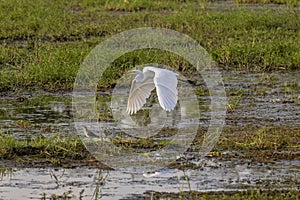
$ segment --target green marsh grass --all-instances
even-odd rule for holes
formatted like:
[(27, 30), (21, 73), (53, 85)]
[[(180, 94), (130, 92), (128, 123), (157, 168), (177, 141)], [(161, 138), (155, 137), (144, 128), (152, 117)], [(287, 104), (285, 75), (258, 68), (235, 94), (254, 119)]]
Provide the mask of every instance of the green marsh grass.
[(298, 7), (300, 6), (300, 2), (297, 0), (235, 0), (236, 3), (240, 3), (244, 4), (242, 3), (253, 4), (278, 4), (283, 5), (281, 4), (285, 5), (290, 8), (294, 7)]
[[(277, 9), (265, 7), (258, 9), (250, 9), (246, 7), (240, 6), (222, 10), (207, 6), (203, 9), (201, 4), (208, 1), (146, 1), (121, 1), (99, 1), (93, 0), (72, 2), (68, 1), (49, 1), (35, 0), (29, 2), (24, 0), (0, 1), (0, 15), (1, 19), (0, 28), (0, 92), (13, 91), (19, 88), (32, 89), (41, 88), (49, 91), (66, 90), (71, 90), (78, 70), (83, 60), (95, 46), (112, 35), (129, 29), (143, 27), (160, 27), (172, 29), (187, 34), (199, 42), (210, 54), (219, 65), (231, 69), (244, 69), (252, 71), (283, 70), (299, 69), (300, 46), (298, 42), (300, 38), (300, 23), (298, 10), (291, 11), (281, 7)], [(151, 60), (152, 63), (168, 64), (178, 69), (180, 63), (183, 69), (189, 68), (188, 63), (184, 62), (180, 57), (173, 55), (164, 56), (163, 52), (157, 52), (150, 54), (139, 52), (134, 52), (125, 56), (115, 63), (122, 69), (127, 69), (135, 66), (135, 59), (145, 62)], [(106, 80), (102, 83), (105, 87), (114, 82), (116, 77), (120, 77), (124, 70), (108, 72)]]
[(300, 133), (297, 128), (293, 129), (286, 127), (258, 128), (253, 127), (255, 126), (247, 126), (243, 131), (237, 132), (233, 135), (230, 130), (224, 130), (224, 134), (220, 138), (214, 150), (217, 151), (231, 150), (234, 149), (242, 153), (236, 157), (242, 158), (246, 158), (262, 162), (275, 160), (280, 159), (299, 159), (300, 157), (299, 151), (300, 147), (299, 143), (300, 141)]
[(150, 195), (155, 199), (181, 199), (202, 200), (257, 200), (255, 199), (264, 200), (280, 200), (293, 199), (298, 200), (299, 198), (299, 191), (295, 190), (296, 189), (286, 190), (262, 190), (258, 188), (254, 188), (252, 189), (253, 190), (236, 192), (237, 191), (227, 192), (187, 192), (173, 193), (161, 192), (163, 193), (155, 192)]
[(43, 159), (47, 159), (54, 163), (58, 164), (61, 159), (77, 160), (92, 159), (91, 155), (88, 152), (79, 137), (63, 137), (59, 133), (48, 138), (41, 135), (36, 138), (21, 139), (17, 139), (11, 136), (4, 136), (2, 133), (0, 136), (0, 160), (5, 160), (18, 159), (16, 160), (31, 159), (36, 160)]
[[(245, 158), (263, 162), (267, 161), (271, 161), (275, 159), (299, 159), (300, 139), (299, 131), (296, 129), (292, 129), (279, 127), (269, 128), (260, 128), (258, 129), (253, 126), (249, 126), (247, 129), (231, 135), (231, 130), (225, 129), (223, 134), (216, 145), (213, 150), (208, 156), (219, 157), (234, 157)], [(50, 137), (45, 137), (41, 135), (35, 138), (21, 139), (17, 139), (11, 136), (0, 133), (0, 160), (7, 160), (16, 159), (21, 161), (29, 159), (34, 160), (48, 160), (54, 165), (58, 166), (62, 165), (62, 161), (71, 162), (95, 160), (85, 147), (79, 136), (63, 136), (58, 133)], [(132, 140), (119, 138), (121, 139), (114, 139), (111, 143), (129, 150), (135, 149), (148, 150), (160, 148), (169, 144), (167, 140), (159, 140), (155, 142), (151, 139)], [(201, 138), (196, 138), (190, 150), (196, 149), (202, 145), (202, 141)], [(222, 155), (222, 151), (230, 151), (234, 150), (241, 152), (241, 155)]]

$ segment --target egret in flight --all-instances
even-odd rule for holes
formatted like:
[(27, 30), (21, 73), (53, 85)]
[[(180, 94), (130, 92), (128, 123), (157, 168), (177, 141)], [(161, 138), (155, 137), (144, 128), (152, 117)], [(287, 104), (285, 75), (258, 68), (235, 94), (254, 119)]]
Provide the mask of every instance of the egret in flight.
[(175, 107), (177, 103), (178, 98), (177, 83), (178, 83), (177, 78), (178, 74), (166, 69), (158, 68), (150, 66), (143, 68), (143, 71), (137, 70), (133, 70), (130, 72), (137, 75), (132, 82), (126, 110), (128, 114), (134, 114), (141, 109), (146, 102), (146, 100), (150, 95), (152, 90), (156, 87), (156, 90), (160, 106), (167, 111), (172, 111)]

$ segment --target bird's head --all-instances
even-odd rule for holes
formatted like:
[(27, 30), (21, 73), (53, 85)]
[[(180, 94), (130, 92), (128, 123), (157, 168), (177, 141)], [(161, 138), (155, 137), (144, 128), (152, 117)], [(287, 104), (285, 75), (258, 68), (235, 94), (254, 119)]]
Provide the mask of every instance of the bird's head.
[(128, 74), (135, 74), (136, 75), (135, 79), (137, 82), (141, 82), (144, 78), (144, 75), (142, 71), (135, 69), (130, 71), (129, 70)]
[(133, 74), (137, 75), (142, 73), (142, 71), (134, 69), (135, 70), (131, 70), (126, 73), (127, 74)]

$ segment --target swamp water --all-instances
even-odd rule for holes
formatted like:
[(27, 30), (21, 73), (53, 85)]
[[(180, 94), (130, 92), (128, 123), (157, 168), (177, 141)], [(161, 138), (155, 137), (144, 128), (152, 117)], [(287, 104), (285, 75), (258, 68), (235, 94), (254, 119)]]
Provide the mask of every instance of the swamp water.
[[(187, 169), (183, 171), (176, 169), (163, 169), (157, 176), (151, 177), (144, 176), (132, 167), (128, 167), (127, 173), (116, 171), (105, 171), (90, 167), (76, 167), (71, 169), (59, 168), (17, 168), (13, 166), (6, 166), (4, 162), (0, 162), (1, 167), (0, 190), (0, 199), (37, 199), (70, 197), (76, 199), (89, 199), (97, 197), (103, 199), (140, 199), (145, 196), (150, 198), (152, 192), (177, 192), (194, 190), (204, 192), (209, 191), (236, 191), (254, 189), (284, 189), (299, 190), (300, 184), (300, 160), (280, 160), (264, 163), (251, 161), (246, 159), (232, 158), (200, 158), (195, 156), (187, 161), (198, 168), (194, 169)], [(261, 128), (280, 126), (300, 130), (300, 86), (299, 73), (276, 73), (254, 74), (238, 71), (240, 72), (223, 72), (222, 75), (228, 99), (226, 121), (224, 128), (232, 130), (234, 135), (236, 130), (248, 129), (250, 124)], [(71, 94), (39, 94), (25, 93), (21, 95), (9, 97), (2, 97), (0, 104), (0, 126), (1, 134), (10, 135), (22, 139), (36, 136), (40, 133), (47, 137), (59, 132), (66, 136), (76, 134), (73, 121), (72, 98)], [(204, 127), (208, 126), (210, 114), (209, 109), (209, 97), (204, 93), (199, 97), (200, 101), (201, 120), (200, 126)], [(99, 121), (104, 126), (110, 126), (114, 122)], [(110, 101), (103, 99), (101, 103), (110, 106)]]

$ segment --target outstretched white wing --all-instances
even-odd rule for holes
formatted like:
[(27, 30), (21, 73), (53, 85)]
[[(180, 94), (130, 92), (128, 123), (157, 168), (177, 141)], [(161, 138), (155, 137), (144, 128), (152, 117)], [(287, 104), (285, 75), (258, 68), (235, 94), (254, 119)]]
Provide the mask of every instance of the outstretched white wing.
[(146, 102), (146, 98), (147, 98), (150, 96), (151, 92), (155, 87), (155, 85), (153, 81), (153, 76), (149, 76), (146, 80), (140, 83), (138, 82), (134, 79), (132, 82), (131, 88), (128, 100), (126, 113), (127, 112), (129, 114), (134, 114), (140, 109), (141, 109)]
[(177, 103), (178, 98), (177, 83), (178, 83), (177, 78), (177, 74), (171, 71), (164, 69), (152, 67), (145, 67), (143, 71), (147, 71), (147, 70), (151, 71), (155, 73), (153, 81), (154, 81), (159, 102), (162, 108), (167, 111), (170, 111), (174, 109)]

